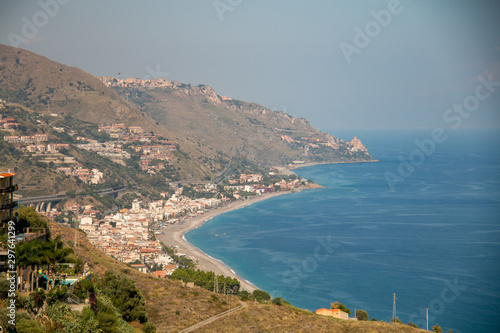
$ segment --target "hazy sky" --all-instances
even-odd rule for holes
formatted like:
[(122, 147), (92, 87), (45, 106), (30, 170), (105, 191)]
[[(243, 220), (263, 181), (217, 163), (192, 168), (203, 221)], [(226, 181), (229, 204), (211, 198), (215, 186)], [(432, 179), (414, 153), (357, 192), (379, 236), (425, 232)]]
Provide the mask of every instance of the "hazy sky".
[[(218, 94), (259, 103), (271, 109), (282, 109), (295, 116), (308, 118), (317, 128), (325, 129), (471, 127), (500, 127), (500, 86), (485, 85), (491, 72), (498, 81), (500, 76), (500, 1), (436, 0), (329, 1), (269, 0), (163, 0), (145, 1), (119, 0), (57, 0), (23, 1), (0, 0), (0, 43), (21, 47), (67, 65), (76, 66), (96, 76), (102, 76), (141, 77), (160, 76), (194, 85), (201, 83), (211, 85)], [(463, 113), (446, 110), (465, 101), (472, 111)]]

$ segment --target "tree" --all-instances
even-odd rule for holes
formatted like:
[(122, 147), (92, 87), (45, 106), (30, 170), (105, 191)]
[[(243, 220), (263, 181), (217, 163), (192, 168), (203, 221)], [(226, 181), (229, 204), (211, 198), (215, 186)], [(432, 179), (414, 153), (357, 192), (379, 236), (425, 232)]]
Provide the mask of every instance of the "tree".
[(57, 264), (68, 260), (68, 256), (73, 253), (72, 248), (64, 247), (64, 243), (61, 240), (59, 235), (52, 241), (48, 241), (49, 245), (52, 250), (48, 257), (50, 264), (50, 268), (49, 270), (52, 274), (52, 287), (56, 286), (55, 285), (55, 276), (57, 269)]
[(79, 274), (83, 272), (83, 263), (81, 259), (79, 257), (74, 264), (74, 273), (75, 275)]
[(419, 328), (418, 325), (414, 324), (416, 323), (408, 322), (407, 325), (411, 327), (418, 328)]
[[(29, 291), (35, 290), (35, 284), (37, 290), (38, 286), (38, 268), (42, 265), (47, 263), (46, 250), (46, 246), (47, 242), (44, 242), (38, 239), (30, 242), (21, 242), (16, 245), (16, 258), (18, 258), (18, 268), (21, 269), (28, 268)], [(23, 288), (24, 280), (24, 273), (21, 277), (21, 289)]]
[[(100, 281), (100, 286), (104, 294), (109, 297), (112, 303), (121, 313), (124, 320), (128, 322), (137, 321), (143, 323), (147, 322), (147, 317), (144, 298), (141, 292), (136, 287), (134, 281), (126, 276), (119, 275), (114, 271), (107, 271), (104, 276)], [(101, 321), (98, 316), (99, 323)]]
[(357, 309), (355, 314), (357, 319), (361, 321), (367, 321), (369, 320), (369, 316), (367, 312), (365, 310), (359, 309)]
[(439, 333), (443, 332), (442, 328), (438, 325), (437, 324), (432, 327), (432, 328), (434, 332)]
[(263, 301), (267, 301), (271, 299), (271, 296), (267, 292), (260, 290), (254, 290), (253, 293), (254, 298), (259, 302)]
[(2, 278), (1, 280), (0, 278), (0, 299), (7, 299), (8, 294), (10, 287), (10, 283), (6, 278)]
[(33, 207), (29, 207), (21, 206), (16, 212), (17, 221), (16, 224), (16, 233), (20, 233), (24, 232), (26, 228), (39, 229), (43, 229), (47, 228), (47, 222), (39, 216)]
[(343, 304), (337, 301), (333, 303), (331, 303), (331, 309), (340, 309), (340, 310), (349, 314), (351, 313), (350, 309), (344, 306)]

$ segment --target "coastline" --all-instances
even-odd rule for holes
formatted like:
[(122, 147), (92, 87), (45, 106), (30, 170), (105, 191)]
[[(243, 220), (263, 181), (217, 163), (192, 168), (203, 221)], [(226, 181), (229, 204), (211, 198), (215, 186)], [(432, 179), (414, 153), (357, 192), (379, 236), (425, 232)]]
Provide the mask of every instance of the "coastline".
[[(184, 236), (189, 231), (198, 228), (206, 222), (214, 217), (227, 212), (239, 209), (257, 202), (282, 195), (288, 194), (297, 192), (284, 191), (268, 193), (248, 199), (233, 201), (221, 207), (209, 211), (202, 215), (186, 219), (182, 222), (177, 224), (167, 226), (161, 230), (166, 234), (155, 237), (166, 245), (172, 247), (177, 245), (177, 252), (182, 253), (189, 257), (191, 256), (197, 259), (198, 264), (197, 268), (206, 271), (211, 271), (219, 275), (223, 275), (238, 279), (240, 282), (240, 289), (252, 292), (258, 288), (250, 282), (240, 277), (228, 266), (221, 261), (210, 256), (198, 248), (187, 241)], [(303, 189), (309, 188), (299, 188), (299, 191)]]
[(374, 160), (366, 161), (361, 161), (345, 162), (341, 161), (333, 162), (311, 162), (299, 164), (291, 165), (287, 168), (290, 170), (294, 170), (302, 168), (314, 166), (318, 165), (331, 164), (349, 164), (366, 163), (370, 163), (379, 162), (379, 160), (378, 160), (372, 159)]

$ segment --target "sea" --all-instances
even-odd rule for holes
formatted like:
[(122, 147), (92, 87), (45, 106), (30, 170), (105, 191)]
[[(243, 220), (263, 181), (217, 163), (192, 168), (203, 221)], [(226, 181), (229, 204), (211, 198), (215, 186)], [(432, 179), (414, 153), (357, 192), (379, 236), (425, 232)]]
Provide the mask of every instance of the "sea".
[(370, 317), (389, 322), (394, 314), (404, 323), (412, 322), (423, 328), (439, 325), (447, 332), (450, 328), (455, 333), (500, 332), (500, 196), (500, 130), (448, 130), (431, 129), (396, 131), (329, 131), (334, 135), (345, 140), (358, 136), (378, 163), (324, 164), (294, 170), (300, 177), (312, 180), (324, 187), (275, 197), (218, 216), (186, 234), (186, 240), (233, 269), (239, 276), (276, 297), (281, 297), (295, 306), (311, 310), (327, 307), (337, 301), (350, 308), (352, 315), (357, 308), (367, 311)]

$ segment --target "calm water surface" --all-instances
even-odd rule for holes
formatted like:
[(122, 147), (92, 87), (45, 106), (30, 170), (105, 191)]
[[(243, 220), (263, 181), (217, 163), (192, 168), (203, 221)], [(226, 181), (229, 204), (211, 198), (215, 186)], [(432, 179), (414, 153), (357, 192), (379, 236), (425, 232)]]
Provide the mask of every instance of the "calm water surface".
[(411, 321), (425, 329), (425, 307), (429, 308), (429, 328), (437, 323), (445, 330), (451, 329), (455, 332), (500, 332), (500, 191), (500, 168), (499, 131), (472, 131), (448, 132), (448, 141), (436, 145), (435, 151), (405, 179), (390, 188), (385, 176), (389, 172), (399, 176), (400, 158), (407, 159), (417, 147), (413, 141), (430, 138), (430, 131), (357, 132), (340, 138), (349, 139), (356, 133), (379, 163), (321, 165), (297, 170), (298, 175), (315, 181), (326, 188), (276, 197), (217, 217), (187, 234), (186, 239), (212, 256), (222, 260), (240, 275), (275, 297), (280, 296), (297, 306), (312, 310), (329, 306), (331, 302), (340, 301), (352, 310), (365, 309), (371, 317), (386, 321), (391, 320), (393, 292), (397, 297), (397, 315), (405, 323)]

